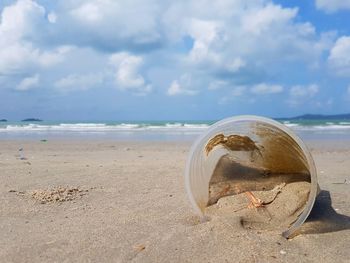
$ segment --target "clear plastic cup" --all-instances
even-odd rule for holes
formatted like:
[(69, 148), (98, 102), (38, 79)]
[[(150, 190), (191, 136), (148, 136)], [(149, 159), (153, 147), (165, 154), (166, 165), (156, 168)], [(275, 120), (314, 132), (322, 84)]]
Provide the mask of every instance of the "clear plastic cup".
[[(278, 222), (278, 227), (282, 227), (282, 235), (287, 238), (295, 232), (307, 218), (313, 206), (318, 190), (318, 185), (315, 165), (310, 152), (302, 140), (287, 127), (279, 122), (267, 118), (256, 116), (237, 116), (222, 120), (212, 125), (193, 145), (190, 151), (185, 172), (185, 182), (187, 194), (194, 209), (199, 215), (204, 216), (207, 208), (217, 203), (221, 198), (246, 193), (253, 194), (252, 201), (260, 201), (252, 204), (257, 209), (267, 209), (281, 221), (274, 221), (274, 217), (267, 224)], [(273, 201), (268, 204), (254, 197), (253, 193), (258, 193), (275, 190), (278, 185), (284, 188), (274, 196)], [(307, 192), (303, 194), (303, 199), (298, 197), (298, 189), (288, 192), (292, 185), (298, 187), (298, 183), (309, 186)], [(299, 207), (292, 216), (288, 216), (284, 219), (279, 213), (283, 214), (288, 207), (293, 207), (297, 202)], [(289, 201), (287, 193), (293, 196)], [(285, 204), (282, 197), (287, 198)], [(279, 210), (279, 206), (281, 211), (272, 211), (271, 209)], [(273, 204), (279, 202), (278, 206)]]

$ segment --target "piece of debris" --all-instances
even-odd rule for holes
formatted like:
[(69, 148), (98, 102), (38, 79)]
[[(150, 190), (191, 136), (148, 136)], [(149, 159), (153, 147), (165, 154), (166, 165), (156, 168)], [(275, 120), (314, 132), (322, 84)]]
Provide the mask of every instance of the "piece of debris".
[(287, 252), (283, 250), (280, 250), (280, 254), (283, 255), (285, 255)]
[(336, 182), (331, 184), (350, 184), (350, 180), (349, 182), (347, 179), (344, 179), (344, 182)]
[(133, 248), (136, 248), (134, 249), (140, 252), (144, 250), (146, 248), (145, 245), (141, 244), (137, 245)]
[(21, 148), (17, 151), (19, 151), (19, 156), (20, 160), (27, 160), (26, 156), (25, 158), (23, 151), (25, 150), (22, 148)]
[(7, 192), (18, 192), (16, 190), (12, 189)]

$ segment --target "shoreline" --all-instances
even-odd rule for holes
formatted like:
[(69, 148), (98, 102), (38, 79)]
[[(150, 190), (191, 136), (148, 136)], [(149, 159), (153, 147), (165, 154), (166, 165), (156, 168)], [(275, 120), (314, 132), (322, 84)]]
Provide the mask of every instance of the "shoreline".
[[(47, 133), (37, 134), (22, 134), (7, 136), (3, 136), (0, 132), (0, 142), (12, 142), (16, 143), (21, 142), (46, 142), (51, 141), (56, 142), (111, 142), (127, 144), (128, 143), (140, 143), (142, 144), (155, 143), (159, 144), (164, 143), (177, 143), (189, 145), (189, 147), (200, 137), (201, 133), (195, 134), (178, 135), (170, 134), (161, 134), (150, 133), (151, 136), (143, 135), (139, 133), (133, 134), (128, 133), (123, 136), (119, 133), (113, 134), (95, 134), (81, 133), (83, 134), (75, 133), (73, 134), (69, 133), (51, 134)], [(303, 136), (297, 133), (300, 139), (305, 142), (309, 150), (322, 151), (346, 150), (350, 149), (350, 136), (343, 137), (336, 135), (325, 134), (323, 137), (315, 136), (317, 137), (309, 136)]]

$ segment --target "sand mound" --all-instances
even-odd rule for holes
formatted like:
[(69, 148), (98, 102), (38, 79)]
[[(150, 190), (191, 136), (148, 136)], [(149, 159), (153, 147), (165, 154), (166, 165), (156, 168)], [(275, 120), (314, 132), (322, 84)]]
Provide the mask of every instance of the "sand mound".
[(29, 193), (32, 198), (38, 201), (43, 204), (50, 203), (56, 203), (75, 200), (76, 199), (81, 197), (87, 194), (88, 190), (81, 189), (78, 187), (63, 187), (59, 186), (54, 188), (43, 190), (34, 190)]
[(262, 202), (261, 207), (249, 207), (251, 202), (246, 193), (223, 197), (214, 205), (210, 206), (206, 209), (206, 214), (214, 216), (226, 216), (230, 214), (234, 217), (239, 217), (242, 225), (246, 228), (251, 229), (284, 229), (290, 226), (298, 217), (302, 212), (308, 199), (310, 188), (310, 183), (306, 182), (295, 182), (293, 183), (277, 185), (274, 189), (267, 191), (252, 191), (251, 193)]

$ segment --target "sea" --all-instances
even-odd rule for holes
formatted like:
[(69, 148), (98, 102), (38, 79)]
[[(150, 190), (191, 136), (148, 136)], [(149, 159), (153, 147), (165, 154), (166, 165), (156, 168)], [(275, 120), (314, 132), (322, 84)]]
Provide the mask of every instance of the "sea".
[[(207, 130), (216, 121), (122, 121), (103, 121), (85, 122), (81, 121), (75, 122), (62, 121), (58, 122), (49, 121), (33, 122), (13, 122), (0, 122), (0, 139), (31, 139), (67, 138), (78, 139), (82, 138), (93, 139), (111, 139), (131, 141), (137, 140), (164, 141), (191, 141)], [(303, 139), (308, 140), (350, 140), (350, 121), (338, 120), (298, 120), (288, 120), (278, 119), (278, 121), (290, 128)]]

